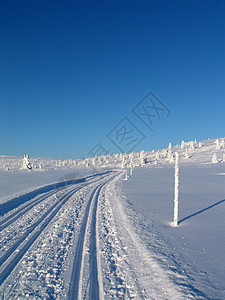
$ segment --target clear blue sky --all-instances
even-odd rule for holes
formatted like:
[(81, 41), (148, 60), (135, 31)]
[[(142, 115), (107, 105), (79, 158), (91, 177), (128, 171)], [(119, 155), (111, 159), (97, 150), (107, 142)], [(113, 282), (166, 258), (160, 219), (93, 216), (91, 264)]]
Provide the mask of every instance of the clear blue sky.
[[(100, 141), (112, 152), (120, 152), (106, 135), (126, 116), (146, 137), (132, 151), (156, 149), (166, 147), (170, 141), (174, 144), (180, 143), (182, 139), (187, 140), (195, 139), (199, 140), (225, 136), (224, 125), (225, 99), (225, 0), (198, 1), (184, 0), (171, 1), (165, 0), (130, 0), (81, 1), (63, 0), (0, 0), (1, 22), (0, 40), (1, 44), (0, 76), (1, 100), (1, 150), (1, 154), (16, 155), (27, 154), (38, 157), (74, 158), (83, 156)], [(162, 114), (159, 119), (155, 118), (152, 132), (131, 110), (149, 91), (153, 92), (172, 113), (167, 116)]]

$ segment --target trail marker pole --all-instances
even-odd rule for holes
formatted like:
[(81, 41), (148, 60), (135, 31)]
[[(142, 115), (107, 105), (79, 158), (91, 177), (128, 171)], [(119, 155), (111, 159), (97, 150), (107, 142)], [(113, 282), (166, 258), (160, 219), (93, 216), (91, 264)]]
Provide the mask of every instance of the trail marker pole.
[(128, 180), (128, 165), (126, 165), (126, 176), (125, 180)]
[(133, 167), (131, 163), (130, 165), (130, 176), (132, 176), (133, 172)]
[(178, 208), (179, 190), (179, 157), (178, 153), (175, 153), (175, 179), (174, 196), (174, 215), (173, 226), (176, 227), (178, 226)]

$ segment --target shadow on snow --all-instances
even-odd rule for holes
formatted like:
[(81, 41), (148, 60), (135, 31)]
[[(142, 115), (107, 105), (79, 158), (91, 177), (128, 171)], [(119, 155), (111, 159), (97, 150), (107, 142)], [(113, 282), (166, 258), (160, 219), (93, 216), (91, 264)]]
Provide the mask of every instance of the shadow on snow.
[(224, 200), (219, 201), (215, 203), (214, 204), (207, 207), (201, 210), (186, 217), (178, 221), (178, 224), (182, 223), (182, 222), (195, 216), (208, 210), (224, 202), (225, 202), (225, 198)]

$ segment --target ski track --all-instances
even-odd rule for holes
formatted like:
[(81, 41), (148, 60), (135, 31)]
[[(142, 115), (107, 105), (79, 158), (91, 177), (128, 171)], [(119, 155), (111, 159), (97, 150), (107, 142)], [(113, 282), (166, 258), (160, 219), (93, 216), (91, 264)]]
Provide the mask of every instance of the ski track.
[[(70, 198), (76, 193), (80, 190), (87, 186), (99, 181), (103, 178), (108, 177), (108, 175), (103, 173), (96, 180), (80, 184), (72, 187), (66, 188), (67, 192), (63, 190), (63, 194), (56, 197), (57, 201), (52, 205), (32, 224), (26, 230), (15, 242), (11, 247), (6, 250), (0, 259), (0, 285), (2, 285), (24, 256), (43, 231), (49, 224), (59, 211)], [(14, 226), (8, 226), (15, 224), (17, 220), (21, 218), (25, 214), (30, 211), (34, 207), (41, 202), (47, 199), (54, 194), (57, 190), (51, 191), (34, 199), (1, 220), (1, 231), (12, 227), (12, 231)], [(62, 190), (59, 192), (62, 193)]]
[[(98, 233), (97, 228), (97, 221), (96, 217), (98, 208), (98, 199), (101, 191), (103, 187), (115, 177), (119, 175), (113, 175), (110, 179), (106, 179), (106, 181), (96, 186), (92, 191), (90, 196), (86, 207), (85, 212), (81, 226), (74, 259), (69, 291), (68, 295), (68, 299), (103, 299), (103, 290), (101, 273), (99, 259)], [(83, 279), (84, 273), (88, 273), (88, 286), (86, 288), (88, 295), (84, 296)], [(86, 266), (84, 262), (87, 253), (86, 249), (89, 248), (89, 264), (88, 269), (90, 270), (85, 270)]]
[[(61, 197), (59, 199), (56, 204), (45, 212), (38, 221), (37, 221), (29, 228), (25, 232), (20, 239), (17, 240), (12, 247), (8, 249), (5, 253), (0, 259), (0, 268), (8, 258), (13, 254), (14, 254), (17, 249), (21, 244), (22, 246), (17, 253), (10, 263), (6, 264), (5, 268), (1, 269), (0, 280), (0, 286), (4, 282), (21, 259), (30, 247), (39, 236), (44, 229), (50, 222), (60, 209), (72, 195), (74, 193), (83, 187), (78, 187), (69, 192)], [(29, 238), (23, 245), (22, 244), (27, 238), (29, 235)], [(39, 229), (37, 227), (40, 225)]]
[(52, 191), (50, 192), (49, 192), (36, 198), (25, 205), (19, 209), (18, 209), (12, 213), (8, 216), (0, 220), (0, 232), (11, 224), (34, 207), (46, 199), (50, 196), (56, 193), (54, 192), (56, 191)]
[[(92, 299), (96, 300), (111, 299), (163, 299), (204, 299), (196, 297), (189, 290), (185, 291), (172, 281), (167, 271), (145, 246), (135, 232), (125, 213), (123, 205), (116, 191), (116, 182), (126, 173), (117, 171), (100, 175), (87, 182), (73, 185), (60, 190), (56, 200), (47, 207), (25, 230), (5, 252), (0, 258), (0, 298), (5, 299), (23, 299), (27, 297), (34, 299)], [(49, 191), (45, 194), (36, 197), (1, 220), (2, 231), (13, 230), (14, 223), (25, 217), (28, 212), (33, 214), (32, 210), (38, 205), (54, 196), (54, 191)], [(34, 248), (38, 241), (39, 247)]]
[[(57, 188), (53, 191), (50, 191), (43, 194), (45, 195), (42, 195), (35, 197), (27, 203), (20, 205), (22, 206), (18, 209), (13, 209), (9, 214), (5, 214), (8, 216), (3, 216), (0, 220), (0, 232), (4, 229), (10, 225), (34, 207), (45, 200), (49, 197), (55, 194), (56, 194), (56, 198), (60, 196), (66, 188), (70, 188), (69, 185), (68, 187), (66, 182), (63, 184), (66, 186), (55, 187)], [(87, 176), (86, 179), (90, 178), (93, 176)], [(95, 180), (91, 182), (93, 183), (97, 181)], [(35, 191), (34, 191), (31, 193), (35, 193)], [(23, 198), (25, 196), (24, 194)], [(57, 191), (57, 195), (56, 193)]]

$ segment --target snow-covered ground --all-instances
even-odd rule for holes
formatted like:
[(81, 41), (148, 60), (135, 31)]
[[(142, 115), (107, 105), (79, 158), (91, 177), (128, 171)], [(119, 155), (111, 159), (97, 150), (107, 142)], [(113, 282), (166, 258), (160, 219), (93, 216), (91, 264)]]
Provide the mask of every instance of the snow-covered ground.
[[(224, 139), (187, 143), (167, 149), (122, 155), (114, 155), (92, 159), (59, 161), (50, 159), (29, 159), (33, 170), (21, 170), (23, 163), (23, 157), (0, 156), (0, 293), (1, 299), (180, 299), (225, 299), (225, 233), (225, 184)], [(180, 165), (179, 188), (179, 227), (170, 226), (173, 218), (174, 182), (174, 152), (179, 154)], [(126, 168), (121, 168), (128, 164), (133, 166), (133, 174), (126, 181)], [(211, 162), (214, 152), (217, 157)]]

